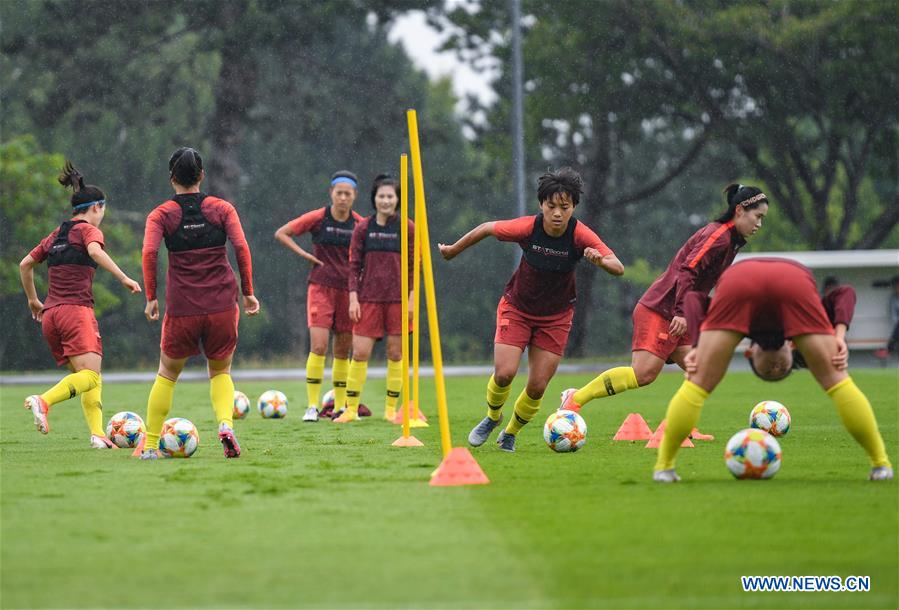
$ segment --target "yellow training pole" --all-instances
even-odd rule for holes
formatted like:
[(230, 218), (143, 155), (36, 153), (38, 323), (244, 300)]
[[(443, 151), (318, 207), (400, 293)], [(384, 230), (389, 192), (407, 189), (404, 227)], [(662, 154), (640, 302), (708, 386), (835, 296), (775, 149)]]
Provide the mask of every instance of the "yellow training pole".
[[(419, 418), (420, 380), (419, 376), (420, 358), (420, 318), (421, 288), (420, 284), (421, 272), (421, 233), (417, 228), (414, 232), (413, 245), (413, 345), (412, 363), (413, 373), (413, 415), (412, 419), (417, 422)], [(418, 213), (416, 209), (415, 214), (415, 221), (418, 222)]]
[(448, 417), (445, 386), (434, 283), (424, 188), (423, 173), (416, 113), (414, 109), (408, 109), (407, 115), (413, 170), (413, 178), (415, 189), (415, 209), (416, 235), (420, 235), (429, 331), (435, 377), (436, 395), (443, 456), (447, 456), (452, 448)]

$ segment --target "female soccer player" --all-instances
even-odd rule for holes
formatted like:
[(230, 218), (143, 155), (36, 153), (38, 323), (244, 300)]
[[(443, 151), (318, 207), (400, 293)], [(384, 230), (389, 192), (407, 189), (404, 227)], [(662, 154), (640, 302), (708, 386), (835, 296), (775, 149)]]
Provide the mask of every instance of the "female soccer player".
[[(832, 400), (845, 427), (868, 454), (872, 467), (869, 478), (873, 480), (893, 479), (893, 472), (870, 403), (846, 372), (834, 330), (818, 297), (813, 276), (804, 266), (789, 260), (774, 258), (761, 258), (740, 262), (725, 271), (716, 287), (707, 315), (702, 323), (697, 347), (684, 358), (688, 377), (668, 404), (667, 425), (660, 447), (653, 477), (656, 481), (669, 483), (681, 480), (674, 470), (676, 453), (682, 441), (697, 423), (704, 402), (724, 376), (736, 346), (745, 335), (752, 339), (751, 356), (755, 373), (764, 380), (777, 381), (788, 375), (792, 367), (792, 356), (787, 340), (791, 338), (804, 358), (811, 373)], [(701, 318), (701, 313), (690, 316)]]
[[(302, 421), (317, 421), (321, 387), (327, 350), (331, 332), (334, 332), (332, 376), (335, 399), (335, 410), (342, 409), (346, 401), (346, 390), (350, 348), (352, 343), (352, 322), (349, 317), (349, 248), (354, 228), (363, 217), (351, 209), (358, 193), (356, 175), (348, 171), (338, 171), (331, 178), (330, 194), (331, 204), (303, 214), (278, 229), (275, 234), (276, 240), (312, 264), (308, 279), (307, 302), (307, 320), (310, 337), (310, 349), (306, 365), (307, 408)], [(309, 253), (297, 244), (293, 238), (307, 232), (312, 234), (313, 252)]]
[(611, 396), (653, 383), (667, 361), (684, 367), (683, 359), (692, 344), (691, 334), (699, 330), (689, 328), (685, 316), (685, 302), (691, 299), (705, 299), (723, 272), (732, 262), (739, 249), (746, 243), (746, 239), (758, 231), (768, 210), (768, 198), (756, 187), (732, 184), (723, 189), (728, 207), (717, 219), (693, 234), (670, 262), (665, 272), (654, 282), (637, 303), (633, 313), (632, 364), (628, 367), (616, 367), (602, 373), (580, 389), (568, 389), (563, 392), (560, 409), (579, 411), (590, 400)]
[(239, 313), (236, 280), (227, 256), (226, 241), (230, 241), (235, 251), (241, 278), (244, 312), (251, 317), (259, 312), (259, 303), (253, 293), (251, 256), (237, 212), (231, 203), (199, 191), (205, 175), (200, 154), (192, 148), (178, 148), (169, 160), (170, 180), (176, 196), (153, 209), (147, 218), (142, 254), (143, 269), (147, 300), (145, 315), (151, 322), (159, 319), (156, 276), (158, 250), (163, 237), (169, 253), (169, 264), (166, 287), (166, 305), (162, 331), (160, 362), (157, 376), (148, 399), (146, 440), (141, 459), (159, 458), (158, 443), (163, 423), (171, 407), (175, 384), (188, 358), (203, 351), (208, 361), (212, 403), (219, 427), (219, 436), (226, 458), (238, 458), (241, 451), (232, 428), (232, 416), (234, 388), (230, 373), (231, 362), (237, 342)]
[(579, 173), (567, 167), (540, 175), (537, 193), (540, 213), (511, 220), (482, 223), (452, 245), (439, 244), (440, 251), (445, 260), (450, 260), (469, 247), (491, 235), (502, 241), (516, 241), (524, 252), (520, 264), (508, 283), (498, 306), (494, 349), (495, 371), (487, 385), (487, 416), (468, 434), (471, 446), (481, 446), (502, 420), (501, 410), (508, 396), (525, 347), (529, 349), (529, 368), (527, 385), (515, 402), (514, 415), (498, 439), (501, 450), (514, 452), (516, 435), (538, 412), (546, 387), (556, 371), (568, 340), (576, 297), (575, 266), (582, 257), (613, 275), (622, 276), (624, 267), (614, 254), (592, 230), (571, 217), (582, 193), (583, 183)]
[[(358, 419), (359, 404), (367, 373), (368, 361), (375, 342), (386, 334), (387, 375), (384, 419), (392, 421), (402, 386), (402, 324), (408, 323), (408, 313), (402, 311), (400, 288), (401, 282), (400, 219), (397, 210), (400, 194), (400, 182), (386, 174), (380, 174), (374, 180), (370, 197), (375, 213), (359, 222), (354, 230), (350, 249), (349, 302), (348, 314), (353, 323), (353, 353), (347, 381), (346, 410), (334, 419), (334, 423), (346, 423)], [(408, 221), (410, 244), (414, 234), (414, 224)], [(412, 252), (410, 247), (409, 259), (410, 276), (412, 268)]]
[[(66, 365), (72, 372), (44, 394), (28, 396), (24, 402), (25, 408), (31, 410), (36, 428), (43, 434), (49, 434), (48, 412), (51, 406), (80, 394), (83, 412), (91, 434), (89, 446), (100, 449), (116, 447), (105, 435), (103, 425), (101, 391), (102, 342), (93, 308), (92, 282), (95, 270), (99, 266), (112, 273), (121, 284), (133, 293), (141, 292), (139, 284), (127, 276), (104, 251), (104, 237), (99, 228), (105, 214), (106, 196), (96, 185), (85, 185), (83, 176), (67, 161), (58, 179), (63, 186), (72, 188), (71, 204), (73, 213), (72, 219), (64, 222), (24, 257), (19, 266), (21, 280), (33, 319), (41, 323), (44, 336), (58, 365)], [(43, 303), (38, 299), (34, 282), (34, 267), (45, 260), (48, 264), (49, 286), (47, 298)]]

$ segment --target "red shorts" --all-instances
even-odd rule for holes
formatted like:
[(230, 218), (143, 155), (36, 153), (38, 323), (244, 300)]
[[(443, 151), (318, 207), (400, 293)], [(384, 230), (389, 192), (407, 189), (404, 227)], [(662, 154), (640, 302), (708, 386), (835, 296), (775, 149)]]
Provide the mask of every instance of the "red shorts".
[(522, 349), (531, 346), (562, 356), (566, 347), (572, 323), (574, 309), (570, 308), (562, 313), (545, 316), (536, 316), (528, 314), (516, 308), (503, 297), (498, 304), (495, 336), (493, 341), (498, 344), (511, 345)]
[(173, 316), (165, 315), (162, 328), (161, 348), (163, 353), (170, 358), (181, 359), (200, 354), (201, 350), (209, 360), (224, 360), (233, 354), (237, 344), (238, 334), (239, 309), (236, 305), (233, 309), (214, 313), (185, 316)]
[(632, 314), (633, 324), (632, 351), (647, 351), (660, 358), (667, 361), (673, 353), (679, 346), (692, 344), (686, 334), (679, 337), (670, 336), (668, 332), (671, 321), (654, 310), (650, 309), (638, 302)]
[(732, 330), (748, 336), (754, 332), (768, 332), (782, 329), (784, 337), (789, 338), (806, 334), (835, 334), (819, 297), (813, 276), (803, 267), (790, 262), (774, 260), (750, 260), (733, 265), (723, 273), (716, 287), (702, 330)]
[(70, 357), (88, 353), (96, 353), (102, 356), (102, 342), (97, 321), (92, 308), (87, 306), (71, 304), (61, 304), (44, 311), (42, 318), (42, 331), (57, 364), (61, 366), (67, 363)]
[(402, 303), (398, 302), (361, 302), (361, 319), (353, 327), (353, 334), (377, 339), (386, 335), (400, 335), (402, 331), (403, 318)]
[(353, 324), (349, 316), (349, 291), (341, 289), (313, 283), (308, 285), (307, 298), (307, 326), (326, 328), (337, 333), (350, 333), (353, 329)]

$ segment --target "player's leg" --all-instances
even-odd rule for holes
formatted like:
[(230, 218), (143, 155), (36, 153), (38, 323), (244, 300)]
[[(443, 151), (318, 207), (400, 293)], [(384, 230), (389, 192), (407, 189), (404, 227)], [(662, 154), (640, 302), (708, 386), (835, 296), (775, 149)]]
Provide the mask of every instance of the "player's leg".
[(837, 344), (833, 335), (813, 334), (795, 336), (794, 342), (804, 357), (810, 371), (831, 399), (845, 427), (866, 452), (872, 464), (871, 479), (876, 480), (891, 479), (893, 475), (892, 468), (870, 402), (845, 371), (838, 370), (832, 363), (832, 358), (837, 352)]
[(352, 345), (353, 337), (351, 330), (346, 332), (335, 332), (333, 340), (333, 351), (332, 380), (334, 392), (334, 412), (345, 409), (346, 399), (347, 381), (350, 363), (349, 356)]
[(314, 412), (316, 416), (312, 421), (316, 419), (320, 398), (325, 366), (327, 349), (330, 337), (330, 329), (319, 326), (310, 326), (309, 330), (310, 342), (310, 350), (307, 357), (305, 386), (307, 394), (307, 413)]
[(402, 358), (402, 336), (399, 334), (388, 334), (386, 342), (387, 370), (386, 386), (385, 409), (384, 418), (392, 422), (396, 414), (396, 405), (401, 393), (403, 383)]
[(173, 358), (161, 351), (158, 372), (148, 398), (146, 425), (147, 430), (143, 450), (142, 459), (157, 455), (160, 436), (163, 424), (171, 409), (176, 382), (186, 363), (188, 357), (178, 358)]
[(527, 384), (516, 400), (513, 415), (498, 439), (501, 448), (505, 451), (514, 451), (515, 439), (522, 427), (531, 421), (538, 412), (547, 386), (555, 373), (561, 360), (561, 355), (532, 345), (529, 348), (529, 370)]
[(471, 446), (480, 446), (484, 444), (492, 432), (502, 420), (502, 409), (510, 393), (512, 382), (516, 375), (523, 352), (523, 347), (501, 343), (494, 343), (494, 372), (487, 384), (486, 401), (487, 410), (486, 415), (470, 432), (468, 439)]
[(688, 379), (684, 381), (669, 403), (666, 415), (666, 428), (659, 449), (657, 460), (654, 469), (654, 479), (660, 482), (674, 482), (680, 479), (674, 471), (676, 454), (682, 442), (697, 424), (704, 402), (724, 376), (736, 347), (743, 335), (732, 331), (720, 330), (710, 330), (702, 333), (697, 348), (697, 372)]
[(336, 423), (347, 423), (358, 419), (358, 409), (367, 375), (368, 363), (376, 338), (354, 334), (353, 339), (353, 355), (348, 372), (346, 394), (346, 408), (343, 413), (333, 420)]
[(218, 434), (226, 458), (240, 458), (241, 450), (233, 429), (233, 408), (234, 386), (230, 373), (233, 354), (220, 359), (209, 359), (207, 365), (210, 382), (210, 395), (218, 426)]

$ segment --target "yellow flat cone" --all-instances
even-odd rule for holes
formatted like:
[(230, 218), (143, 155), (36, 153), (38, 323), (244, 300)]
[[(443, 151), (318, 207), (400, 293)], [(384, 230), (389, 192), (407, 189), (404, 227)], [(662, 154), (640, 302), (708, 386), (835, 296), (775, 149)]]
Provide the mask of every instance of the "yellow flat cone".
[(429, 427), (429, 425), (426, 421), (419, 419), (415, 420), (410, 420), (409, 424), (411, 428), (425, 428)]

